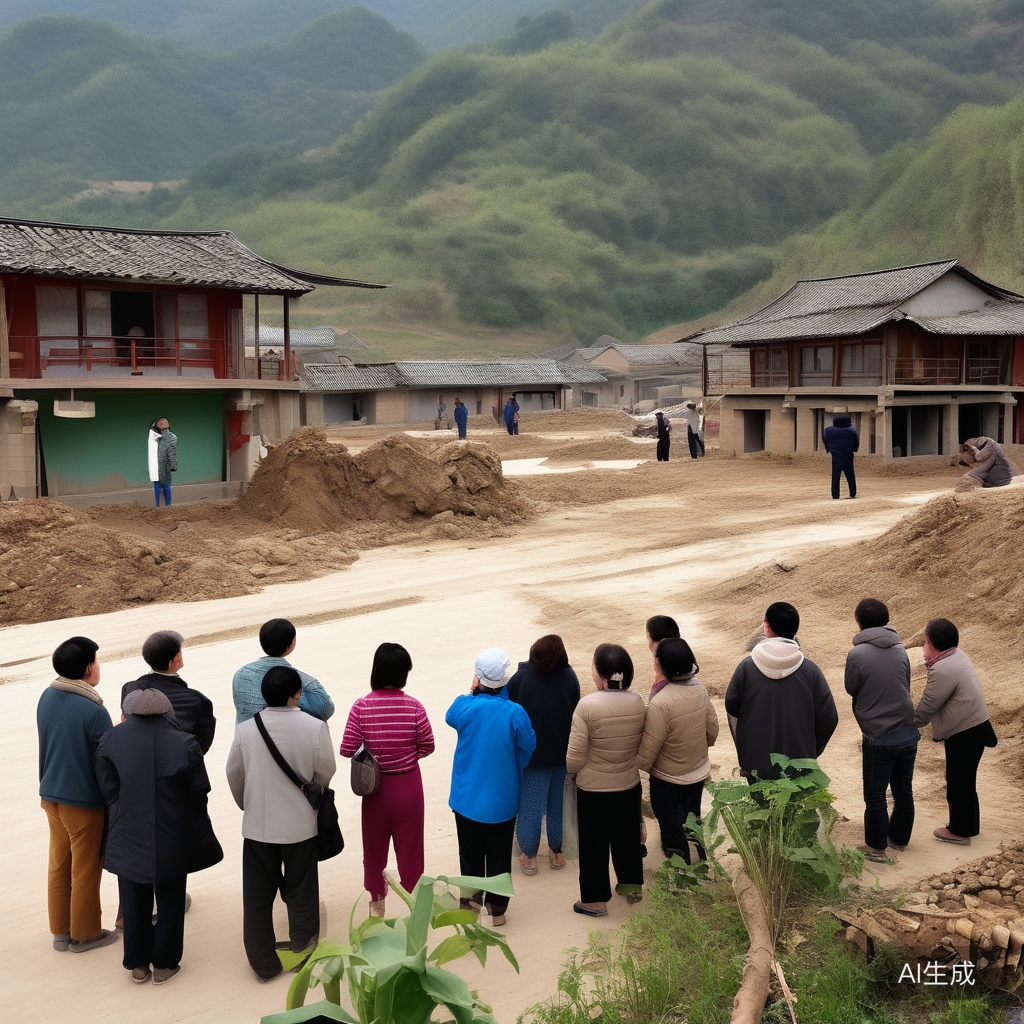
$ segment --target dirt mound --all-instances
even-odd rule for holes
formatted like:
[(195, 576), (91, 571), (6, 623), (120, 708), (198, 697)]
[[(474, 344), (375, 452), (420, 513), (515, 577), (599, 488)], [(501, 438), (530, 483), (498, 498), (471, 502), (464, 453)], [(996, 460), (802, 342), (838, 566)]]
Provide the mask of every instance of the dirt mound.
[(911, 896), (911, 901), (932, 905), (946, 912), (962, 911), (965, 907), (964, 897), (974, 897), (995, 907), (1001, 904), (1008, 906), (1015, 905), (1024, 916), (1024, 843), (1002, 845), (998, 852), (958, 866), (955, 871), (935, 875), (918, 883), (918, 891)]
[(559, 446), (549, 453), (548, 460), (577, 462), (584, 461), (640, 459), (649, 459), (655, 456), (655, 447), (647, 443), (636, 443), (621, 435), (608, 437), (582, 440)]

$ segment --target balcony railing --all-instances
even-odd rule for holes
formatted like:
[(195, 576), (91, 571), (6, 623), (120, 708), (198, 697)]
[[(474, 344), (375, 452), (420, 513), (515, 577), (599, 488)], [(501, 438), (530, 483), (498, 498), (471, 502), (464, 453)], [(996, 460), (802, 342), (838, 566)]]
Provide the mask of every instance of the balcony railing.
[(964, 383), (969, 384), (1005, 384), (1010, 382), (1006, 379), (1002, 361), (997, 358), (984, 359), (980, 358), (967, 360), (967, 374)]
[(960, 360), (956, 358), (897, 358), (890, 360), (889, 383), (894, 384), (929, 385), (955, 385), (960, 383)]
[(15, 377), (34, 376), (32, 358), (38, 351), (38, 372), (40, 377), (57, 377), (86, 375), (106, 377), (137, 376), (175, 376), (221, 378), (228, 376), (223, 342), (207, 338), (186, 340), (113, 337), (63, 338), (10, 337), (11, 374)]

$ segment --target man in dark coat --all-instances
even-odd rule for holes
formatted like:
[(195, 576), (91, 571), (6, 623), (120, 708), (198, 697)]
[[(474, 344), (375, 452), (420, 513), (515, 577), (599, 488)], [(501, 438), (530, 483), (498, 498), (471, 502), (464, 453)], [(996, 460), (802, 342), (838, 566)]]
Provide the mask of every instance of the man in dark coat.
[(656, 414), (657, 444), (657, 461), (669, 461), (671, 434), (672, 427), (670, 421), (665, 417), (663, 412), (659, 411)]
[[(132, 972), (132, 980), (142, 984), (152, 975), (155, 984), (165, 983), (179, 971), (182, 957), (187, 874), (216, 864), (224, 857), (206, 809), (210, 785), (198, 740), (178, 727), (168, 696), (156, 688), (131, 690), (122, 707), (122, 723), (106, 734), (97, 749), (96, 772), (99, 788), (108, 809), (109, 828), (104, 859), (106, 869), (117, 875), (124, 916), (124, 967)], [(154, 896), (158, 915), (153, 922)]]
[(504, 421), (509, 435), (518, 435), (519, 431), (519, 415), (520, 407), (514, 395), (511, 395), (507, 401), (503, 415)]
[(763, 625), (765, 637), (737, 667), (727, 689), (725, 705), (743, 776), (749, 780), (754, 773), (760, 779), (778, 778), (781, 770), (771, 763), (771, 754), (778, 753), (791, 759), (816, 758), (821, 755), (838, 724), (838, 715), (831, 691), (821, 670), (804, 656), (795, 638), (800, 620), (796, 607), (784, 602), (776, 602), (767, 609)]
[(838, 415), (833, 418), (833, 425), (824, 429), (823, 436), (825, 450), (832, 456), (832, 472), (831, 493), (832, 499), (839, 499), (841, 474), (846, 476), (850, 498), (855, 498), (857, 489), (854, 468), (854, 455), (859, 449), (859, 435), (852, 425), (850, 417), (845, 415)]
[(454, 406), (453, 415), (458, 431), (458, 435), (461, 440), (466, 438), (468, 418), (468, 409), (462, 401), (460, 397), (456, 397)]
[(174, 711), (178, 725), (182, 730), (195, 736), (203, 754), (207, 753), (213, 742), (216, 724), (211, 701), (198, 691), (190, 688), (178, 674), (183, 665), (183, 637), (177, 632), (162, 630), (150, 635), (143, 644), (142, 653), (144, 659), (153, 671), (125, 684), (121, 694), (122, 707), (128, 693), (138, 689), (154, 688), (163, 692), (168, 698)]

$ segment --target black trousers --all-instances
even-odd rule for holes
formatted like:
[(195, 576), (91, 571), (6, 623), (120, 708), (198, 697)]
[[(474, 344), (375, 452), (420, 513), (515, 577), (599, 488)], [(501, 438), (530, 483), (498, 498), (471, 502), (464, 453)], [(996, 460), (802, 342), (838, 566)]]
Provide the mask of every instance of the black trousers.
[(949, 807), (948, 831), (963, 838), (972, 838), (980, 833), (980, 813), (977, 792), (977, 770), (985, 747), (991, 743), (993, 732), (990, 722), (986, 722), (944, 739), (946, 763), (945, 770), (947, 803)]
[(609, 872), (609, 851), (619, 885), (643, 885), (643, 860), (641, 848), (641, 786), (639, 782), (633, 789), (617, 792), (577, 791), (577, 807), (579, 842), (579, 863), (580, 901), (584, 903), (607, 903), (612, 896)]
[(705, 450), (704, 443), (700, 438), (699, 434), (694, 432), (688, 424), (687, 429), (687, 438), (691, 458), (696, 459), (705, 455)]
[(281, 965), (276, 953), (276, 939), (273, 923), (273, 906), (279, 891), (288, 911), (290, 949), (299, 953), (316, 942), (320, 929), (317, 841), (316, 836), (295, 844), (272, 844), (243, 839), (243, 942), (250, 965), (259, 976), (268, 977), (281, 973)]
[[(486, 823), (474, 821), (455, 812), (460, 861), (461, 874), (490, 877), (511, 871), (513, 841), (516, 818), (500, 823)], [(479, 898), (494, 916), (505, 914), (509, 901), (509, 897), (484, 892)]]
[(857, 491), (854, 467), (854, 456), (836, 455), (832, 454), (832, 463), (831, 496), (837, 500), (840, 496), (840, 486), (841, 476), (845, 474), (851, 499), (856, 496)]
[(658, 461), (669, 461), (670, 441), (670, 437), (659, 438), (657, 442), (656, 456)]
[[(678, 852), (688, 865), (690, 861), (689, 839), (694, 838), (684, 827), (689, 814), (693, 812), (699, 824), (701, 815), (701, 802), (704, 789), (704, 781), (688, 784), (676, 784), (665, 781), (652, 775), (650, 779), (651, 806), (659, 823), (662, 849), (666, 857)], [(697, 843), (698, 856), (700, 860), (706, 859), (705, 850)]]
[[(179, 965), (183, 951), (183, 942), (187, 875), (179, 878), (151, 885), (133, 882), (123, 877), (118, 877), (119, 894), (123, 912), (124, 930), (123, 965), (127, 970), (150, 967), (171, 968)], [(158, 916), (157, 923), (153, 924), (154, 897)]]

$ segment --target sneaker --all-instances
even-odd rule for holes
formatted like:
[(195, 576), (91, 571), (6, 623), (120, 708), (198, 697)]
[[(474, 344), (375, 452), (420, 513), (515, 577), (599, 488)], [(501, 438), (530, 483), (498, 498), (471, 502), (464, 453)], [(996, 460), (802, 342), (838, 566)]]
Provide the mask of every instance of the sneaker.
[(891, 839), (887, 839), (887, 848), (892, 849), (898, 852), (904, 852), (907, 848), (906, 844), (902, 845), (896, 844)]
[(968, 846), (971, 844), (971, 838), (961, 837), (953, 833), (946, 827), (942, 827), (933, 831), (934, 836), (941, 841), (957, 845)]
[(131, 970), (131, 978), (134, 983), (141, 984), (145, 983), (151, 978), (151, 971), (149, 967), (138, 967)]
[(70, 933), (66, 933), (53, 936), (53, 949), (57, 951), (66, 951), (69, 949), (71, 938)]
[(506, 916), (503, 914), (491, 916), (491, 928), (497, 928), (504, 927), (506, 923)]
[(71, 940), (69, 944), (70, 951), (78, 953), (87, 951), (105, 946), (111, 945), (119, 940), (119, 936), (116, 930), (111, 930), (103, 929), (100, 934), (90, 939), (79, 941)]
[(886, 850), (873, 848), (866, 845), (861, 845), (857, 847), (859, 852), (863, 854), (866, 860), (877, 863), (887, 863), (888, 857)]
[(154, 967), (153, 972), (153, 982), (157, 985), (164, 984), (180, 971), (180, 965), (169, 968), (164, 968)]

